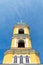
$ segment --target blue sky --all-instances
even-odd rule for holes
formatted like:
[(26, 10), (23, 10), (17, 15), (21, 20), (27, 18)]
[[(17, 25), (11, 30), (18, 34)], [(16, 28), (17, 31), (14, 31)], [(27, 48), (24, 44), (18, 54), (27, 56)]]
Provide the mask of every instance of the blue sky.
[(42, 64), (43, 62), (43, 0), (0, 0), (0, 62), (1, 64), (4, 56), (4, 52), (11, 47), (11, 42), (13, 30), (13, 28), (15, 24), (16, 23), (20, 21), (22, 17), (23, 22), (25, 22), (29, 25), (30, 29), (30, 33), (32, 41), (32, 45), (33, 49), (37, 50), (38, 52), (39, 50), (40, 56), (40, 60)]

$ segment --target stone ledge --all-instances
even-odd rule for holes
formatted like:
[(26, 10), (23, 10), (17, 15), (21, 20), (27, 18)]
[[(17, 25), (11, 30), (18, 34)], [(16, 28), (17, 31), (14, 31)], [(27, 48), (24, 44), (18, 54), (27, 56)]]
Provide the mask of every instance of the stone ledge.
[(25, 54), (36, 53), (39, 57), (39, 53), (36, 51), (32, 49), (28, 49), (27, 47), (27, 49), (23, 48), (13, 48), (15, 49), (10, 49), (6, 51), (4, 55), (8, 54), (12, 54), (10, 53), (15, 54), (13, 53), (20, 54)]
[(1, 65), (43, 65), (43, 64), (0, 64)]
[(25, 38), (23, 39), (28, 38), (31, 40), (30, 35), (26, 34), (13, 34), (13, 37), (11, 38), (16, 38), (14, 37), (19, 38)]

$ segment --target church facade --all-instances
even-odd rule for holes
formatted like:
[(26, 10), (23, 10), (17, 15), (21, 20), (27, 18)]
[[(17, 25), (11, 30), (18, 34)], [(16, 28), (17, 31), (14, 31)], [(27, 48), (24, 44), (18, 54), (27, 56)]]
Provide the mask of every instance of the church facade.
[(13, 33), (11, 45), (11, 48), (4, 53), (3, 64), (40, 64), (40, 60), (39, 53), (32, 48), (32, 44), (30, 34), (30, 29), (28, 25), (23, 23), (18, 23), (14, 26), (13, 31)]

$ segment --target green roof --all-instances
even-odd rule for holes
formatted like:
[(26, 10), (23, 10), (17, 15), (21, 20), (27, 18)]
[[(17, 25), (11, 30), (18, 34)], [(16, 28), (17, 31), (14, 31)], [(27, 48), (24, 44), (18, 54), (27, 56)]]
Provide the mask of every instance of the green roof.
[(19, 23), (18, 21), (17, 24), (24, 24), (25, 25), (27, 23), (22, 21), (22, 19)]

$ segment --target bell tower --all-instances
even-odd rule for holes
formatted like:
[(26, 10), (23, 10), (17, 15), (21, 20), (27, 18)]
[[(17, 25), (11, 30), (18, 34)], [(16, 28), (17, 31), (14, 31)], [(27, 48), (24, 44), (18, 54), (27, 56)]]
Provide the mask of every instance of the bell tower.
[(18, 24), (14, 26), (14, 28), (12, 40), (11, 48), (27, 48), (31, 49), (32, 48), (31, 44), (30, 31), (29, 27), (28, 26), (23, 24), (23, 23), (19, 24)]
[(32, 45), (30, 34), (30, 29), (28, 25), (24, 23), (20, 22), (16, 24), (13, 29), (13, 33), (11, 45), (11, 48), (5, 52), (3, 62), (3, 64), (40, 64), (40, 62), (39, 53), (33, 49), (31, 43)]

